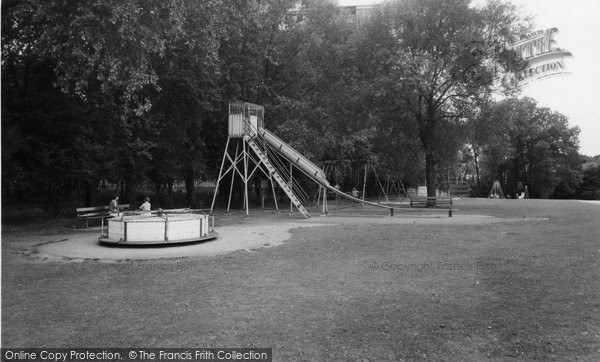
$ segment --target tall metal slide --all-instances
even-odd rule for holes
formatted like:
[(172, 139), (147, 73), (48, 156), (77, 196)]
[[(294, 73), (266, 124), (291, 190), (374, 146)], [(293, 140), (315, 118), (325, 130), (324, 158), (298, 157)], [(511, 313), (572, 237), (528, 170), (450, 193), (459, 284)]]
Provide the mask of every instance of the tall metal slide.
[[(263, 127), (259, 127), (257, 132), (258, 136), (268, 144), (271, 149), (275, 151), (286, 159), (314, 181), (321, 186), (343, 197), (353, 201), (387, 209), (393, 210), (391, 207), (363, 200), (348, 194), (330, 185), (323, 170), (301, 154), (288, 144)], [(308, 213), (305, 208), (301, 205), (300, 200), (295, 196), (287, 184), (270, 164), (268, 158), (254, 142), (249, 143), (254, 151), (264, 164), (268, 167), (270, 172), (275, 172), (275, 178), (279, 184), (298, 209), (305, 217), (309, 217)], [(294, 197), (290, 197), (290, 192)]]
[[(330, 185), (323, 170), (317, 166), (299, 152), (263, 127), (264, 123), (264, 110), (262, 106), (244, 102), (229, 102), (228, 136), (211, 206), (212, 211), (216, 201), (220, 184), (227, 175), (231, 175), (231, 183), (229, 187), (229, 197), (226, 211), (229, 211), (234, 188), (234, 180), (239, 177), (244, 184), (244, 206), (247, 216), (249, 207), (248, 186), (257, 170), (262, 171), (271, 181), (271, 187), (277, 208), (273, 178), (287, 195), (299, 211), (306, 217), (311, 217), (302, 203), (310, 198), (298, 185), (293, 182), (291, 171), (286, 172), (287, 162), (294, 166), (323, 188), (355, 202), (389, 209), (394, 213), (391, 207), (362, 200), (347, 194)], [(324, 213), (326, 209), (326, 198), (323, 205)], [(252, 154), (258, 156), (258, 161)], [(233, 152), (233, 145), (235, 145), (235, 152)]]

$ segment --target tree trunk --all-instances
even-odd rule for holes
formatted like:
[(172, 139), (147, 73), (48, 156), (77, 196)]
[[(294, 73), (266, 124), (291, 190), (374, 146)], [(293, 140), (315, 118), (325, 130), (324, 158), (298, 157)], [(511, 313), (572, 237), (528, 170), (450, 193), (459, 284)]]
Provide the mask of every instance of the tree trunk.
[(476, 153), (474, 153), (474, 164), (476, 172), (476, 177), (477, 185), (479, 186), (481, 182), (480, 177), (480, 172), (478, 158), (478, 154)]
[(123, 178), (121, 178), (120, 183), (120, 202), (124, 202), (123, 201), (125, 198), (125, 188), (126, 180)]
[(195, 203), (194, 181), (194, 174), (193, 169), (190, 165), (186, 172), (185, 182), (186, 186), (186, 199), (189, 207), (194, 207)]
[[(416, 116), (419, 126), (419, 134), (422, 146), (425, 153), (426, 173), (426, 177), (427, 197), (436, 197), (436, 183), (435, 158), (433, 150), (434, 146), (434, 141), (436, 118), (436, 109), (432, 106), (431, 97), (427, 105), (427, 114), (422, 114), (420, 110), (421, 108), (421, 97), (419, 100), (419, 112), (417, 112)], [(430, 204), (428, 201), (427, 207), (435, 207), (435, 203)]]
[[(436, 197), (436, 184), (435, 161), (433, 152), (429, 151), (426, 151), (426, 175), (427, 197)], [(428, 203), (428, 207), (430, 206)], [(431, 205), (434, 206), (436, 205)]]
[(85, 206), (92, 206), (93, 196), (94, 188), (91, 182), (89, 181), (85, 181)]

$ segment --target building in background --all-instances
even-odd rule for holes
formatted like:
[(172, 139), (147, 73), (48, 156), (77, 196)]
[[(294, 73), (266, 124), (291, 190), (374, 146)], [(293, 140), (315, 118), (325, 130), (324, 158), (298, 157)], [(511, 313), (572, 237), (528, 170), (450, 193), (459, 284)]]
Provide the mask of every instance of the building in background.
[[(380, 6), (380, 4), (369, 4), (367, 5), (338, 6), (341, 10), (342, 14), (346, 15), (349, 20), (355, 21), (359, 21), (367, 19), (372, 13), (374, 9)], [(306, 12), (306, 7), (303, 6), (302, 1), (297, 1), (295, 8), (291, 12), (292, 17), (296, 22), (300, 22), (304, 21)]]
[(358, 21), (364, 20), (368, 18), (371, 14), (375, 8), (379, 6), (378, 4), (371, 4), (369, 5), (342, 6), (340, 7), (344, 13), (348, 15), (348, 17)]

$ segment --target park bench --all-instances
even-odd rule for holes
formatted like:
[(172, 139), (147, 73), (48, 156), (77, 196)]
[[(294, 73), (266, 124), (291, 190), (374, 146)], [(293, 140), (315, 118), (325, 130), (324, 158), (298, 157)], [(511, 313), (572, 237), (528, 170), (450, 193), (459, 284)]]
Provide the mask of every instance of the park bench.
[(448, 208), (448, 216), (452, 218), (452, 213), (453, 209), (452, 207), (453, 203), (453, 199), (450, 197), (418, 197), (410, 199), (410, 207), (413, 208), (421, 207), (426, 208)]
[[(92, 207), (76, 208), (76, 212), (78, 220), (85, 220), (86, 228), (89, 228), (89, 220), (94, 219), (103, 219), (109, 216), (110, 214), (109, 210), (109, 206), (98, 206), (96, 207)], [(130, 204), (122, 204), (118, 206), (120, 212), (124, 210), (129, 208)]]

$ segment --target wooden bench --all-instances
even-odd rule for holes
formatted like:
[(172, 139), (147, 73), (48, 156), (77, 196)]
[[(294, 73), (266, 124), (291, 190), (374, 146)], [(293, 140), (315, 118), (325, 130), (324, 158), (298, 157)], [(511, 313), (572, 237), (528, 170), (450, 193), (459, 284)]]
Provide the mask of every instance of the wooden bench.
[[(110, 214), (109, 210), (109, 206), (98, 206), (96, 207), (92, 207), (76, 208), (76, 212), (78, 220), (85, 220), (86, 228), (89, 228), (89, 220), (94, 219), (103, 219), (109, 216)], [(130, 204), (117, 205), (120, 212), (124, 210), (129, 208)]]
[(416, 207), (431, 208), (445, 208), (449, 209), (448, 212), (448, 216), (452, 218), (453, 204), (453, 199), (450, 197), (418, 197), (410, 199), (410, 208)]

